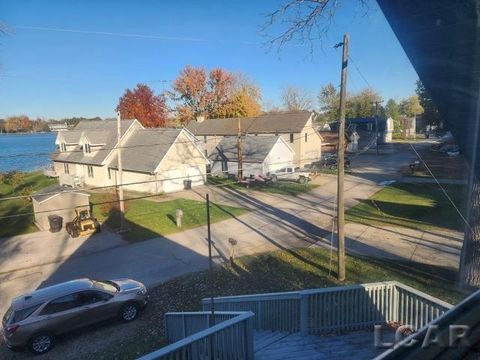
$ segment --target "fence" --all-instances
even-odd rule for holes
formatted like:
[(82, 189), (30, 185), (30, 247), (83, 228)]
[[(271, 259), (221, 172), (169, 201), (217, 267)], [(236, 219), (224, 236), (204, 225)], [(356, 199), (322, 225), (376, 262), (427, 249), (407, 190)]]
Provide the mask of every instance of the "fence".
[[(217, 324), (186, 337), (174, 343), (154, 352), (141, 357), (139, 360), (207, 360), (215, 359), (236, 360), (251, 360), (254, 358), (253, 345), (253, 332), (252, 321), (254, 314), (250, 312), (241, 312), (243, 313), (226, 314), (228, 313), (219, 314), (219, 318), (215, 315)], [(206, 313), (180, 313), (174, 314), (170, 313), (166, 322), (168, 336), (173, 339), (183, 336), (179, 333), (192, 333), (194, 328), (200, 328), (204, 326), (208, 326), (208, 317)], [(193, 326), (192, 329), (188, 329), (189, 324)], [(223, 318), (224, 322), (218, 322)]]
[[(289, 292), (264, 294), (223, 297), (215, 298), (215, 308), (222, 311), (251, 311), (256, 315), (253, 323), (254, 329), (299, 332), (307, 334), (322, 334), (343, 331), (348, 331), (371, 327), (376, 324), (383, 324), (390, 321), (411, 325), (418, 329), (426, 325), (449, 309), (451, 305), (412, 288), (395, 281), (386, 282)], [(210, 310), (209, 299), (203, 299), (203, 310)]]

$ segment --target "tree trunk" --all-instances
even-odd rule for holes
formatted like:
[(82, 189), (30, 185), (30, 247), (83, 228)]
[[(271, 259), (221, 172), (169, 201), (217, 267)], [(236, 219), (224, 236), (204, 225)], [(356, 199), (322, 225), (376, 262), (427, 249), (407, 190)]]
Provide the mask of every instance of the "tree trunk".
[(460, 288), (467, 289), (476, 288), (480, 287), (480, 179), (475, 177), (470, 188), (468, 210), (467, 218), (468, 224), (465, 229), (464, 236), (464, 240), (462, 248), (460, 263), (459, 276)]

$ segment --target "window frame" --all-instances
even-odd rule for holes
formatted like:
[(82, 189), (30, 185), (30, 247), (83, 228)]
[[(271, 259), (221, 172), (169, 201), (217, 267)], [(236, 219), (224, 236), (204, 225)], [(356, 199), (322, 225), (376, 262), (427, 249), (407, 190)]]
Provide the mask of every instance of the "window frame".
[(63, 163), (64, 167), (64, 173), (66, 174), (70, 174), (69, 168), (69, 164), (67, 163)]
[(87, 165), (87, 173), (89, 178), (94, 178), (94, 174), (93, 167), (92, 165)]
[(290, 143), (294, 143), (294, 134), (292, 133), (290, 133), (290, 140), (289, 138), (290, 142)]
[(305, 143), (308, 142), (308, 134), (306, 131), (304, 135), (305, 139)]

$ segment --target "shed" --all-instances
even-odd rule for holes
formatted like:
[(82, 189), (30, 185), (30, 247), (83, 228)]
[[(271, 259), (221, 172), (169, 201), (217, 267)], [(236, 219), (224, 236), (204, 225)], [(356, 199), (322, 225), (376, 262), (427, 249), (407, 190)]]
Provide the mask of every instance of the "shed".
[[(293, 166), (294, 156), (294, 152), (281, 136), (247, 136), (242, 138), (242, 144), (243, 174), (246, 176), (253, 175), (266, 174), (285, 167)], [(236, 174), (238, 170), (238, 158), (237, 137), (226, 136), (221, 141), (209, 157), (212, 164), (211, 174)]]
[(65, 187), (57, 185), (51, 185), (37, 192), (32, 195), (32, 202), (34, 213), (35, 225), (41, 230), (49, 230), (49, 224), (48, 215), (57, 215), (63, 217), (63, 224), (73, 220), (75, 216), (75, 208), (81, 206), (88, 206), (90, 195), (87, 193), (75, 190)]

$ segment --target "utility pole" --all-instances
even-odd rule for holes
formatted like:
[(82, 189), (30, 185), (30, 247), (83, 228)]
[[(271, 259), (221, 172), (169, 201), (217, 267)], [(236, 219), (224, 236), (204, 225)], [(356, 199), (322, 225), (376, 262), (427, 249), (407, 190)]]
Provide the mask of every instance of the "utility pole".
[(383, 100), (378, 100), (371, 103), (374, 104), (375, 104), (375, 123), (376, 145), (376, 151), (377, 155), (379, 154), (378, 137), (378, 110), (379, 104), (383, 102)]
[(119, 110), (117, 113), (117, 152), (118, 172), (117, 191), (119, 202), (120, 229), (120, 231), (125, 231), (124, 206), (123, 182), (122, 154), (121, 147), (121, 118)]
[(237, 143), (237, 147), (238, 167), (238, 172), (237, 176), (238, 180), (242, 180), (243, 178), (243, 162), (242, 143), (241, 124), (241, 120), (242, 119), (238, 118), (238, 126)]
[(345, 34), (343, 38), (343, 43), (338, 45), (339, 46), (343, 45), (343, 49), (341, 73), (340, 107), (338, 134), (337, 172), (338, 170), (337, 183), (337, 248), (338, 266), (337, 275), (339, 281), (345, 281), (345, 238), (344, 227), (345, 223), (344, 214), (344, 161), (345, 139), (345, 127), (346, 105), (346, 94), (347, 74), (349, 42), (349, 35)]
[[(212, 250), (211, 230), (210, 211), (210, 204), (209, 195), (207, 192), (206, 197), (206, 203), (207, 225), (207, 237), (208, 243), (209, 265), (209, 271), (211, 275), (213, 269)], [(214, 290), (212, 285), (210, 283), (210, 301), (211, 313), (209, 319), (209, 327), (215, 326), (215, 321), (214, 298)], [(214, 352), (213, 341), (210, 341), (210, 359), (214, 359), (213, 352)]]

